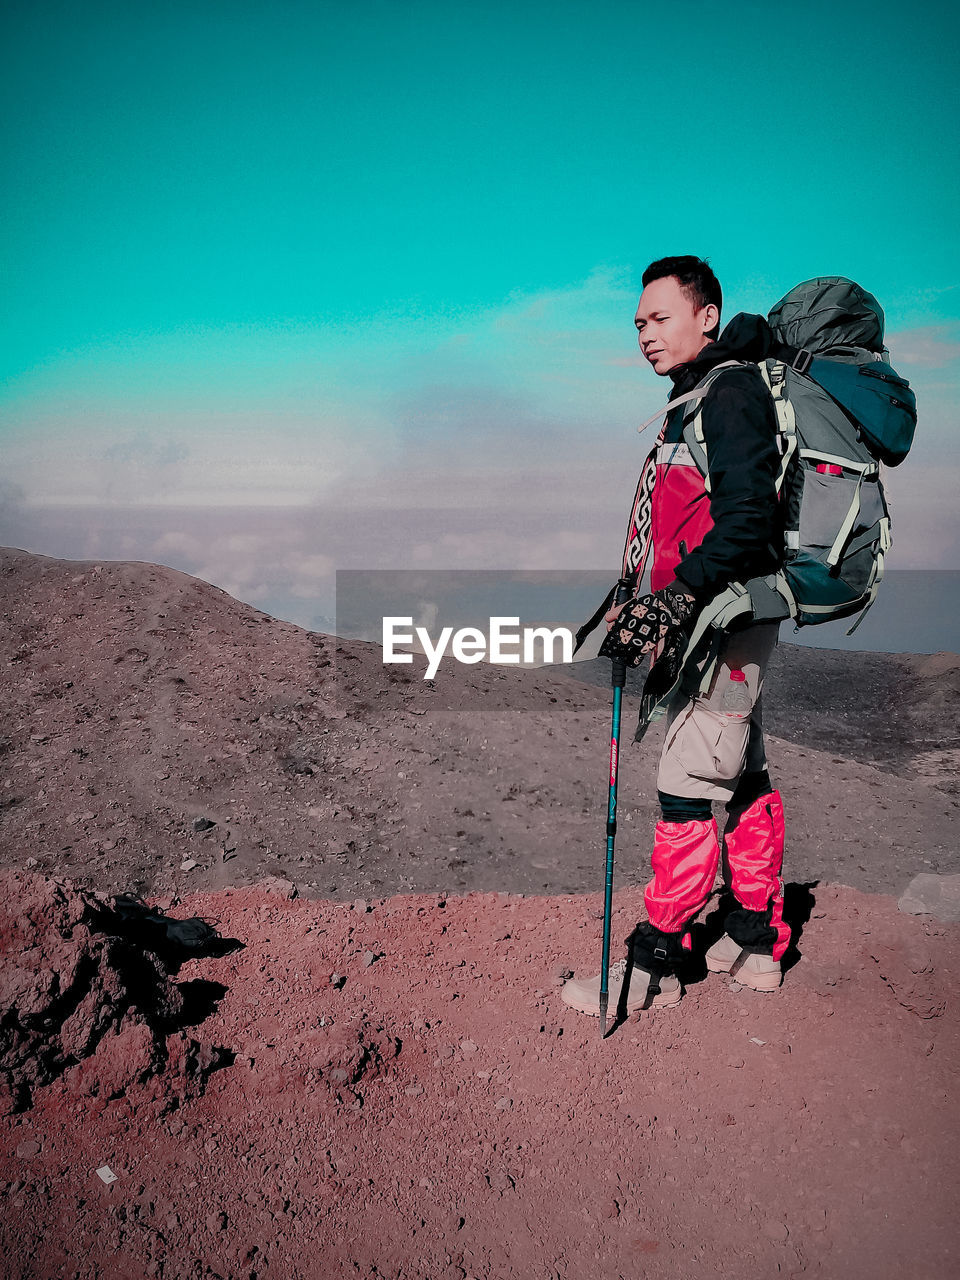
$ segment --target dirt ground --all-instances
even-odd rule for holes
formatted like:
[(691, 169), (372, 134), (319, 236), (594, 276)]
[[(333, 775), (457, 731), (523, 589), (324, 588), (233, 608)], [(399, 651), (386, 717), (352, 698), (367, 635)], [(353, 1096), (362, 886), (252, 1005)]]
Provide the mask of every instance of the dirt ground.
[[(677, 1009), (642, 1012), (600, 1042), (597, 1025), (560, 1002), (562, 975), (598, 967), (608, 691), (559, 674), (457, 668), (428, 686), (407, 668), (385, 673), (375, 652), (277, 622), (198, 581), (157, 566), (63, 562), (7, 551), (0, 562), (4, 614), (0, 815), (7, 919), (33, 922), (33, 945), (10, 924), (0, 949), (0, 1029), (25, 1014), (31, 973), (51, 997), (23, 1035), (61, 1038), (45, 1079), (0, 1119), (1, 1267), (7, 1277), (365, 1277), (400, 1280), (560, 1277), (953, 1277), (958, 1269), (956, 1101), (959, 925), (899, 913), (896, 899), (916, 872), (960, 872), (955, 832), (958, 660), (782, 650), (766, 696), (772, 766), (786, 793), (788, 908), (796, 939), (781, 991), (762, 996), (692, 965)], [(204, 916), (237, 946), (169, 969), (160, 1024), (136, 986), (111, 979), (124, 954), (80, 920), (23, 905), (56, 897), (49, 876), (104, 895), (136, 890), (179, 917)], [(656, 739), (625, 753), (614, 938), (623, 938), (641, 915)], [(97, 1034), (64, 1041), (55, 956), (69, 935), (101, 967), (95, 983), (76, 962), (69, 981)], [(717, 931), (715, 899), (697, 929), (699, 953)]]

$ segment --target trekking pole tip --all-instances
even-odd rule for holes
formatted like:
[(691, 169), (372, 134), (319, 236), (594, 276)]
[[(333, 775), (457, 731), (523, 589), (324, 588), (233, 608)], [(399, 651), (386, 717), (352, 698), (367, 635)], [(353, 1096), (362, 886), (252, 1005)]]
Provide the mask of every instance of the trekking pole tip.
[(600, 1030), (601, 1038), (605, 1038), (606, 1032), (607, 1015), (608, 1009), (608, 995), (601, 995), (600, 1000)]

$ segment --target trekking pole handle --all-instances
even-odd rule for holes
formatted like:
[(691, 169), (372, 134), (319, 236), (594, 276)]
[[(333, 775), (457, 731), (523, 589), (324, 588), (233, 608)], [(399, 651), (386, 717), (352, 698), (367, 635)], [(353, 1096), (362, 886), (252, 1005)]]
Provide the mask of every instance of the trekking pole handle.
[[(633, 596), (634, 586), (631, 578), (624, 577), (618, 580), (613, 603), (614, 607), (623, 604)], [(611, 660), (611, 681), (613, 687), (623, 689), (626, 684), (626, 664), (623, 659), (615, 658)]]

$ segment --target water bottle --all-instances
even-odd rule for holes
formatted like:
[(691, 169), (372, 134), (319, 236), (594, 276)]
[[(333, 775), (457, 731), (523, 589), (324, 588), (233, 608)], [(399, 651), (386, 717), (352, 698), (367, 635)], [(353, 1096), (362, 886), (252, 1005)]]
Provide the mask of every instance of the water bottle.
[(746, 684), (746, 678), (744, 672), (738, 669), (732, 669), (729, 673), (729, 678), (721, 696), (721, 709), (724, 715), (740, 719), (749, 717), (752, 711), (752, 699)]

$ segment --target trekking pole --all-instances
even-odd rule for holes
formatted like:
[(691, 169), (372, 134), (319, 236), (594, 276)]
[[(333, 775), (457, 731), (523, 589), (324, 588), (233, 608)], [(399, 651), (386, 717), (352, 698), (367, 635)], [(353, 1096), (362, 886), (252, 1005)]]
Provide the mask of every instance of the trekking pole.
[[(601, 1038), (605, 1038), (609, 996), (609, 967), (615, 835), (617, 823), (616, 818), (622, 695), (626, 682), (626, 663), (621, 659), (612, 659), (611, 675), (613, 694), (609, 773), (609, 786), (606, 831), (606, 857), (601, 977), (599, 1000)], [(633, 588), (632, 579), (622, 577), (618, 582), (614, 598), (614, 606), (623, 604), (631, 597)]]

